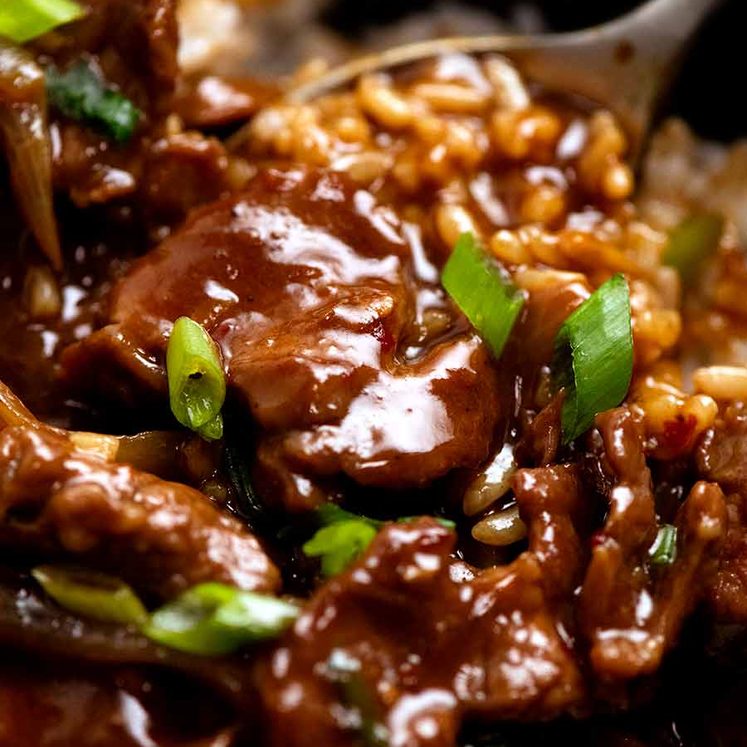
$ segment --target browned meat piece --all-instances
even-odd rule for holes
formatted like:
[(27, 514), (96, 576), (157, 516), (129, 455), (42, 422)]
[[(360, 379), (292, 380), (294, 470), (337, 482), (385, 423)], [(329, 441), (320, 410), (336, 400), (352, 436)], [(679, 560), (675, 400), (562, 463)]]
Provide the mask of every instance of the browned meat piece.
[(244, 77), (207, 75), (191, 78), (183, 81), (178, 90), (174, 103), (174, 108), (188, 127), (203, 128), (213, 128), (243, 122), (249, 119), (261, 109), (282, 95), (282, 89), (276, 84)]
[(709, 589), (709, 599), (716, 616), (724, 622), (747, 623), (747, 503), (747, 413), (742, 406), (735, 406), (728, 409), (714, 427), (705, 434), (697, 452), (697, 462), (700, 473), (704, 478), (718, 482), (726, 492), (729, 517), (729, 530), (719, 560), (719, 569)]
[(77, 204), (101, 203), (136, 193), (142, 172), (142, 158), (149, 146), (148, 139), (141, 136), (157, 133), (169, 109), (178, 74), (177, 53), (178, 42), (174, 0), (89, 0), (87, 15), (50, 40), (43, 38), (39, 41), (40, 53), (63, 69), (83, 57), (98, 65), (107, 83), (117, 86), (143, 113), (144, 118), (133, 141), (124, 146), (114, 146), (103, 136), (83, 123), (72, 122), (64, 117), (54, 117), (52, 127), (55, 132), (54, 140), (60, 144), (54, 151), (54, 178), (56, 187), (69, 193)]
[[(491, 569), (464, 583), (453, 579), (450, 572), (454, 535), (429, 519), (406, 525), (392, 525), (382, 531), (362, 560), (319, 590), (296, 625), (261, 668), (257, 678), (266, 711), (267, 744), (289, 747), (311, 744), (351, 745), (356, 731), (376, 729), (387, 735), (384, 744), (453, 746), (463, 719), (547, 718), (581, 705), (585, 698), (584, 685), (564, 626), (550, 601), (571, 595), (581, 569), (579, 540), (569, 516), (580, 508), (581, 501), (574, 469), (564, 466), (519, 472), (517, 497), (530, 528), (530, 549), (510, 565)], [(557, 544), (547, 543), (551, 531), (559, 538)]]
[(173, 119), (169, 126), (166, 119), (173, 111), (173, 96), (178, 76), (177, 53), (178, 42), (174, 0), (88, 0), (89, 12), (83, 19), (68, 26), (51, 41), (44, 37), (39, 43), (39, 52), (63, 69), (83, 58), (95, 64), (108, 84), (117, 86), (143, 113), (132, 141), (114, 144), (87, 122), (75, 122), (53, 112), (53, 139), (58, 145), (54, 151), (54, 180), (56, 188), (67, 192), (79, 207), (126, 199), (141, 205), (149, 223), (157, 228), (179, 224), (191, 208), (217, 198), (230, 190), (229, 157), (221, 142), (196, 132), (181, 132)]
[(672, 565), (655, 572), (648, 565), (648, 551), (656, 535), (657, 523), (650, 475), (643, 452), (643, 426), (640, 418), (624, 407), (599, 416), (597, 420), (604, 444), (606, 468), (616, 480), (610, 495), (610, 507), (604, 527), (593, 539), (592, 555), (580, 593), (578, 615), (580, 628), (590, 642), (590, 663), (600, 680), (623, 680), (655, 672), (665, 652), (673, 645), (684, 618), (701, 598), (709, 577), (715, 570), (716, 557), (727, 528), (727, 514), (722, 492), (716, 484), (701, 482), (696, 484), (679, 510), (676, 519), (678, 531), (678, 557)]
[(176, 0), (84, 0), (88, 11), (82, 19), (66, 27), (63, 33), (56, 34), (52, 40), (42, 38), (38, 43), (44, 53), (52, 54), (55, 60), (63, 65), (83, 54), (92, 55), (97, 59), (108, 80), (120, 86), (126, 95), (148, 113), (168, 110), (179, 72), (177, 59), (178, 33), (175, 11)]
[(747, 411), (743, 405), (736, 405), (728, 408), (713, 428), (705, 433), (696, 453), (697, 464), (701, 475), (705, 478), (719, 483), (727, 493), (740, 493), (747, 496)]
[(585, 556), (578, 528), (590, 508), (581, 488), (576, 468), (568, 465), (557, 465), (552, 467), (519, 470), (514, 479), (513, 488), (522, 518), (529, 526), (529, 546), (541, 568), (543, 587), (548, 598), (558, 600), (567, 599), (579, 583)]
[(410, 267), (410, 252), (394, 212), (377, 206), (370, 195), (335, 173), (270, 170), (260, 173), (245, 192), (200, 210), (186, 226), (137, 264), (113, 292), (111, 316), (114, 323), (67, 352), (64, 361), (69, 379), (119, 391), (135, 383), (165, 393), (163, 357), (171, 322), (183, 314), (203, 324), (222, 347), (230, 385), (266, 433), (260, 448), (262, 478), (288, 507), (308, 507), (320, 499), (307, 480), (344, 473), (363, 484), (393, 487), (421, 486), (457, 467), (476, 465), (487, 456), (499, 411), (497, 384), (485, 347), (473, 332), (462, 332), (464, 322), (449, 311), (440, 289), (422, 285), (431, 305), (453, 315), (447, 335), (420, 349), (409, 347), (418, 314), (418, 286)]
[(67, 438), (52, 432), (12, 426), (0, 432), (0, 549), (37, 557), (62, 557), (118, 575), (137, 588), (166, 599), (194, 584), (209, 580), (224, 581), (245, 589), (271, 591), (279, 585), (279, 574), (254, 538), (236, 520), (219, 512), (204, 495), (183, 485), (169, 483), (126, 466), (108, 463), (74, 451)]

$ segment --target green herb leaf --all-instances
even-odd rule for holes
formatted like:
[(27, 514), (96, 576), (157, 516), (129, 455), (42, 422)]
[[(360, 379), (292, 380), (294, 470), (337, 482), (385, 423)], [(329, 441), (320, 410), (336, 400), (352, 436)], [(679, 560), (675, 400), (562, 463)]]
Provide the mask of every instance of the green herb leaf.
[(312, 557), (320, 557), (322, 573), (326, 578), (340, 573), (362, 553), (366, 550), (377, 534), (378, 528), (364, 518), (341, 520), (319, 529), (310, 540), (303, 545), (303, 550), (306, 555)]
[(524, 297), (504, 276), (499, 266), (480, 248), (471, 234), (465, 232), (459, 239), (442, 273), (442, 285), (488, 345), (495, 357), (499, 358), (507, 341), (524, 303)]
[(606, 282), (566, 319), (556, 336), (553, 369), (556, 386), (566, 389), (561, 418), (564, 443), (569, 443), (587, 430), (591, 426), (596, 415), (619, 405), (627, 394), (632, 375), (633, 359), (633, 346), (629, 292), (624, 276), (618, 274)]
[(47, 69), (47, 89), (50, 101), (63, 114), (77, 121), (85, 122), (99, 128), (110, 137), (118, 142), (125, 142), (131, 138), (142, 114), (130, 100), (117, 91), (107, 86), (92, 67), (85, 62), (79, 61), (62, 73), (52, 66)]
[(181, 424), (195, 431), (208, 440), (214, 440), (222, 437), (223, 425), (220, 411), (225, 399), (226, 385), (220, 354), (216, 345), (202, 326), (187, 317), (180, 317), (175, 323), (168, 343), (166, 359), (171, 410)]
[[(322, 573), (327, 578), (343, 571), (366, 550), (378, 532), (388, 522), (352, 513), (332, 503), (326, 503), (317, 510), (317, 516), (322, 526), (302, 548), (307, 557), (320, 557)], [(437, 522), (449, 529), (454, 529), (455, 523), (447, 519), (433, 517)], [(416, 520), (419, 516), (407, 516), (396, 519), (396, 523), (405, 523)]]
[(649, 551), (650, 563), (655, 566), (670, 565), (675, 561), (677, 553), (677, 528), (669, 524), (663, 524), (659, 529), (655, 540)]
[(284, 631), (298, 616), (299, 611), (296, 605), (274, 597), (256, 593), (243, 591), (228, 585), (210, 582), (197, 585), (154, 612), (143, 630), (144, 634), (158, 643), (185, 652), (202, 655), (218, 655), (230, 653), (249, 643), (274, 638)]
[(70, 611), (83, 616), (106, 622), (141, 625), (147, 620), (148, 614), (142, 603), (131, 588), (119, 579), (95, 571), (46, 565), (34, 568), (31, 573), (47, 594), (61, 606)]
[(24, 43), (44, 34), (57, 27), (75, 20), (85, 15), (85, 9), (71, 0), (3, 0), (0, 4), (0, 35), (20, 44)]
[(663, 264), (676, 268), (680, 274), (685, 284), (690, 284), (696, 278), (703, 261), (717, 250), (724, 228), (724, 221), (722, 217), (714, 214), (703, 214), (688, 217), (675, 227), (670, 233), (669, 240), (662, 257)]

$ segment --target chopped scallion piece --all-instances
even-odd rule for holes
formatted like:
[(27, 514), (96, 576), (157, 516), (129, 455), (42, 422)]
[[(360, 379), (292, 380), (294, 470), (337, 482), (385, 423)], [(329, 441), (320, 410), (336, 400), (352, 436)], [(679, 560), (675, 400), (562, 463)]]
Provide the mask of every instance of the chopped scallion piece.
[(677, 269), (685, 284), (689, 284), (694, 280), (703, 261), (713, 254), (717, 248), (723, 232), (724, 222), (721, 216), (710, 214), (689, 216), (679, 224), (670, 232), (668, 244), (662, 257), (663, 263)]
[(650, 563), (653, 565), (670, 565), (675, 561), (677, 552), (677, 528), (669, 524), (663, 524), (659, 529), (655, 540), (649, 551)]
[(77, 614), (105, 622), (141, 625), (147, 620), (148, 614), (145, 608), (131, 587), (120, 580), (94, 571), (51, 566), (40, 566), (32, 569), (32, 575), (42, 587), (46, 593), (62, 607)]
[(524, 303), (524, 296), (510, 284), (497, 264), (480, 248), (472, 235), (466, 232), (459, 238), (449, 259), (444, 268), (441, 279), (443, 286), (457, 305), (466, 316), (490, 348), (495, 357), (499, 358), (507, 341)]
[(226, 387), (221, 358), (217, 346), (202, 326), (187, 317), (181, 317), (175, 322), (168, 344), (166, 359), (171, 410), (181, 424), (197, 432), (209, 441), (222, 437), (223, 425), (220, 411), (225, 399)]
[(310, 540), (303, 545), (303, 551), (308, 557), (321, 557), (321, 569), (324, 576), (329, 577), (340, 573), (362, 553), (366, 550), (377, 534), (378, 528), (363, 517), (354, 519), (346, 519), (340, 520), (319, 529)]
[(221, 583), (209, 582), (195, 586), (154, 612), (142, 632), (157, 643), (185, 652), (202, 655), (218, 655), (231, 653), (245, 644), (274, 638), (284, 631), (297, 617), (299, 611), (296, 605), (274, 597), (245, 591)]
[(563, 322), (555, 341), (554, 375), (556, 386), (566, 388), (561, 418), (564, 443), (569, 443), (588, 430), (597, 414), (619, 405), (626, 395), (632, 378), (633, 348), (629, 291), (624, 276), (617, 274), (602, 285)]
[[(316, 513), (322, 526), (302, 548), (307, 557), (320, 557), (322, 573), (326, 578), (340, 573), (366, 550), (378, 532), (388, 522), (351, 513), (331, 502), (320, 507)], [(453, 529), (455, 525), (451, 520), (434, 517), (437, 522), (449, 529)], [(418, 519), (417, 515), (397, 518), (396, 523), (405, 523)]]
[(88, 123), (99, 128), (108, 136), (118, 142), (125, 142), (131, 138), (142, 114), (129, 99), (107, 85), (90, 65), (80, 60), (65, 72), (60, 72), (54, 67), (48, 67), (46, 77), (47, 89), (50, 101), (60, 112), (74, 120)]
[(0, 35), (17, 43), (22, 44), (46, 33), (59, 26), (73, 21), (83, 16), (86, 12), (79, 4), (70, 0), (3, 0), (0, 4)]

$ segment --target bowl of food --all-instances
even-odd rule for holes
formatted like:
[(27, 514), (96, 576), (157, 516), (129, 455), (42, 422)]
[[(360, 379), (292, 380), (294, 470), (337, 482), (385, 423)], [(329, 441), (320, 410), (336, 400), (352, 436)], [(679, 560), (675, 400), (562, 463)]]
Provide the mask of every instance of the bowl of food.
[[(171, 747), (383, 747), (535, 745), (564, 740), (593, 745), (720, 745), (744, 743), (747, 723), (742, 713), (747, 614), (747, 148), (734, 137), (739, 118), (701, 138), (680, 118), (659, 119), (643, 141), (610, 102), (555, 88), (524, 70), (520, 56), (454, 47), (393, 66), (361, 69), (338, 86), (320, 86), (330, 68), (407, 43), (558, 27), (555, 5), (529, 5), (502, 16), (479, 4), (401, 8), (385, 2), (352, 14), (348, 3), (139, 0), (12, 0), (0, 12), (0, 600), (0, 745)], [(729, 36), (730, 5), (695, 39), (698, 60)], [(675, 86), (673, 112), (693, 110), (691, 61)], [(578, 26), (603, 20), (591, 9)]]

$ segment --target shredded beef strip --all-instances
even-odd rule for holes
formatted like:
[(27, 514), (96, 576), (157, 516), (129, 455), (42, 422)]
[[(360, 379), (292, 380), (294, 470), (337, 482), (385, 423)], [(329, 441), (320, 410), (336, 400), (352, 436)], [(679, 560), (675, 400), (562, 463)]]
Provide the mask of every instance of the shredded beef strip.
[[(63, 362), (69, 380), (138, 401), (147, 392), (165, 395), (164, 352), (173, 320), (185, 314), (205, 326), (222, 348), (230, 390), (262, 429), (255, 476), (262, 494), (291, 510), (313, 507), (328, 496), (314, 483), (343, 473), (362, 485), (399, 488), (424, 486), (454, 468), (476, 466), (487, 457), (500, 408), (497, 381), (485, 346), (448, 304), (439, 288), (418, 280), (411, 266), (411, 250), (395, 212), (376, 205), (371, 195), (340, 174), (300, 170), (263, 170), (245, 191), (198, 211), (185, 227), (136, 264), (112, 293), (111, 325), (66, 351)], [(427, 344), (414, 345), (425, 306), (451, 316), (448, 328)]]
[(648, 562), (648, 552), (657, 534), (657, 520), (650, 472), (645, 461), (642, 419), (629, 409), (619, 408), (598, 416), (597, 422), (604, 444), (604, 465), (614, 481), (609, 498), (609, 508), (604, 527), (593, 537), (591, 557), (580, 592), (577, 611), (579, 626), (590, 645), (590, 663), (600, 680), (624, 680), (655, 672), (665, 652), (673, 646), (684, 619), (698, 602), (715, 567), (717, 555), (727, 529), (727, 513), (722, 490), (714, 483), (698, 482), (677, 512), (678, 545), (677, 560), (672, 564), (655, 572)]
[(708, 591), (709, 602), (716, 617), (719, 621), (744, 624), (747, 620), (747, 413), (740, 404), (727, 409), (714, 427), (704, 434), (696, 452), (697, 467), (702, 478), (717, 482), (726, 491), (729, 520), (729, 528), (723, 548), (720, 554), (718, 571), (713, 578)]
[(17, 426), (0, 431), (0, 551), (23, 557), (70, 560), (120, 576), (137, 588), (164, 600), (199, 582), (211, 580), (230, 583), (247, 590), (274, 591), (279, 587), (279, 573), (253, 536), (236, 519), (221, 512), (206, 496), (184, 485), (167, 482), (124, 465), (112, 464), (75, 451), (68, 439), (57, 433)]

